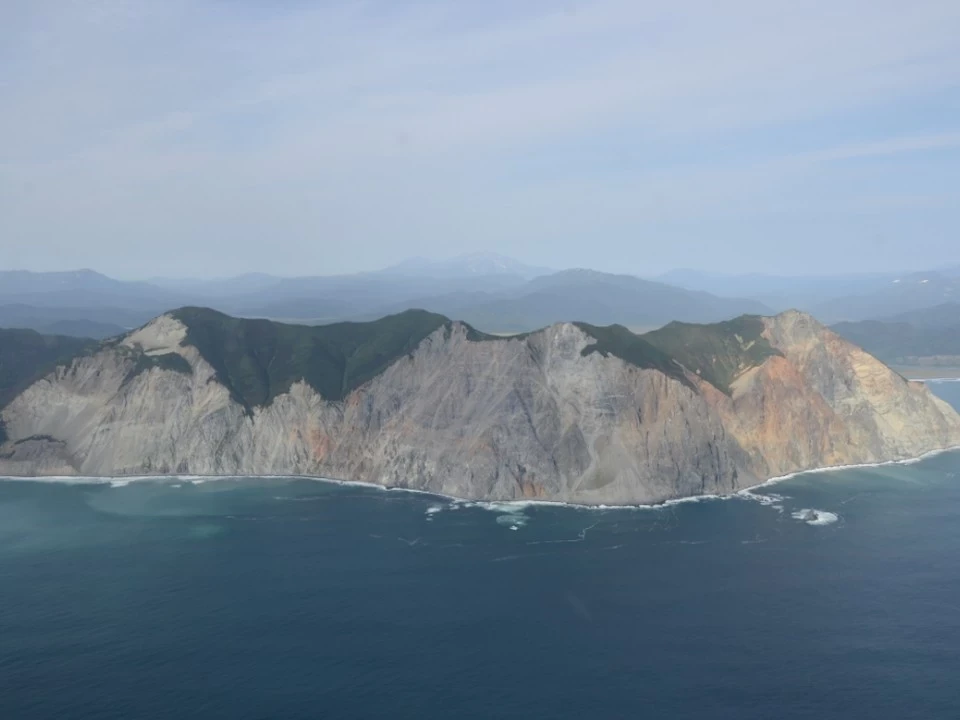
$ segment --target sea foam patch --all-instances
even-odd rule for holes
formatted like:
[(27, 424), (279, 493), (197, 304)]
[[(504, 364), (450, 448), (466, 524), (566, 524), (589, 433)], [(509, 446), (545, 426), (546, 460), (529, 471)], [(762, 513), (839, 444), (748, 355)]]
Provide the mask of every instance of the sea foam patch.
[(442, 513), (466, 509), (478, 509), (496, 514), (495, 522), (499, 525), (506, 527), (512, 530), (516, 530), (527, 525), (530, 519), (526, 512), (531, 504), (522, 501), (487, 502), (477, 501), (452, 500), (448, 503), (435, 503), (430, 505), (425, 509), (424, 514), (428, 522), (432, 521), (434, 517)]
[(515, 531), (523, 527), (529, 522), (529, 518), (524, 515), (510, 514), (498, 515), (496, 521), (498, 525), (504, 526)]
[(762, 494), (748, 490), (738, 492), (739, 497), (756, 502), (763, 506), (775, 509), (780, 513), (784, 512), (784, 501), (790, 497), (775, 493)]
[(526, 511), (529, 506), (528, 504), (516, 502), (510, 503), (478, 503), (478, 506), (486, 510), (497, 513), (496, 521), (498, 525), (504, 526), (514, 531), (518, 530), (526, 525), (529, 521)]
[(839, 519), (839, 515), (828, 511), (805, 508), (792, 513), (791, 517), (812, 526), (824, 526), (836, 523)]

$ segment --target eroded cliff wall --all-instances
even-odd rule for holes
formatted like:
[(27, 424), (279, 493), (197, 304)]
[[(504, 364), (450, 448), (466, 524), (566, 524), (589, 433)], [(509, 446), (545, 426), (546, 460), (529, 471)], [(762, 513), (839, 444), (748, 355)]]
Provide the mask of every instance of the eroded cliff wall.
[[(919, 383), (910, 383), (801, 312), (763, 319), (763, 336), (778, 353), (764, 357), (757, 367), (742, 366), (725, 393), (693, 372), (674, 374), (639, 367), (616, 356), (588, 351), (597, 341), (582, 327), (563, 323), (517, 339), (477, 338), (467, 326), (455, 322), (439, 328), (380, 374), (336, 402), (324, 398), (306, 382), (298, 382), (263, 407), (247, 408), (237, 402), (199, 351), (187, 342), (188, 328), (174, 316), (162, 316), (123, 341), (61, 367), (20, 394), (1, 412), (9, 440), (0, 449), (0, 475), (76, 474), (95, 476), (156, 474), (247, 475), (314, 475), (420, 489), (467, 498), (498, 499), (536, 498), (586, 503), (646, 503), (693, 495), (731, 492), (777, 475), (822, 466), (900, 459), (960, 444), (960, 417)], [(186, 361), (189, 371), (161, 362), (144, 365), (142, 357), (166, 358), (174, 354)]]

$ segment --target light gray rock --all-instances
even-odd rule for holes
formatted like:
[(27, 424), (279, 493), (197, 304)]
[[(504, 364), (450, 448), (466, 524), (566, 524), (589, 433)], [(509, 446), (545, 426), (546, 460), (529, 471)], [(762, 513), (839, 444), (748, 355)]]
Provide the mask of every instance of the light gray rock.
[[(784, 354), (742, 374), (729, 397), (693, 375), (686, 384), (655, 370), (638, 368), (616, 357), (581, 352), (595, 340), (574, 324), (559, 324), (520, 339), (472, 340), (465, 325), (456, 323), (433, 332), (414, 351), (339, 402), (329, 402), (303, 381), (249, 415), (232, 397), (194, 346), (185, 345), (186, 329), (171, 316), (161, 317), (123, 342), (60, 368), (16, 397), (1, 413), (10, 440), (0, 449), (0, 474), (113, 476), (155, 474), (240, 475), (311, 475), (417, 489), (472, 499), (503, 500), (533, 498), (592, 504), (649, 503), (687, 496), (733, 492), (777, 474), (820, 466), (894, 459), (960, 444), (960, 417), (921, 385), (908, 382), (804, 315), (789, 313), (767, 321), (767, 339)], [(127, 347), (153, 354), (176, 352), (189, 362), (192, 374), (154, 368), (129, 378), (134, 359)], [(787, 408), (781, 413), (771, 412), (773, 402)]]

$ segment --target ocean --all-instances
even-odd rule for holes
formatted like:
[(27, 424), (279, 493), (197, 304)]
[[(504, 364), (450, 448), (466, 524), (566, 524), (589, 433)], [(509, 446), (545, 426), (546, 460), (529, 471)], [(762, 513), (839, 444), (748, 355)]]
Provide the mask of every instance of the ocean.
[[(713, 718), (730, 720), (813, 718), (960, 718), (960, 452), (947, 452), (914, 463), (804, 474), (736, 496), (634, 510), (462, 503), (425, 495), (290, 478), (108, 482), (0, 482), (0, 720), (419, 718)], [(960, 407), (960, 383), (934, 383), (934, 390)]]

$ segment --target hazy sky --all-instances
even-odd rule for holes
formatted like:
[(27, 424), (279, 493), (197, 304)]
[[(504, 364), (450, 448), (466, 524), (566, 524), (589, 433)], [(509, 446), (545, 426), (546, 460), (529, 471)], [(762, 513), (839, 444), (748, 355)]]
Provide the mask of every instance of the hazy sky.
[(531, 263), (651, 274), (678, 266), (711, 270), (799, 272), (927, 267), (960, 260), (960, 8), (958, 0), (598, 0), (591, 2), (404, 0), (5, 0), (0, 3), (0, 267), (44, 270), (92, 267), (120, 277), (225, 274), (255, 270), (289, 274), (322, 274), (372, 269), (415, 255), (440, 257), (491, 249)]

